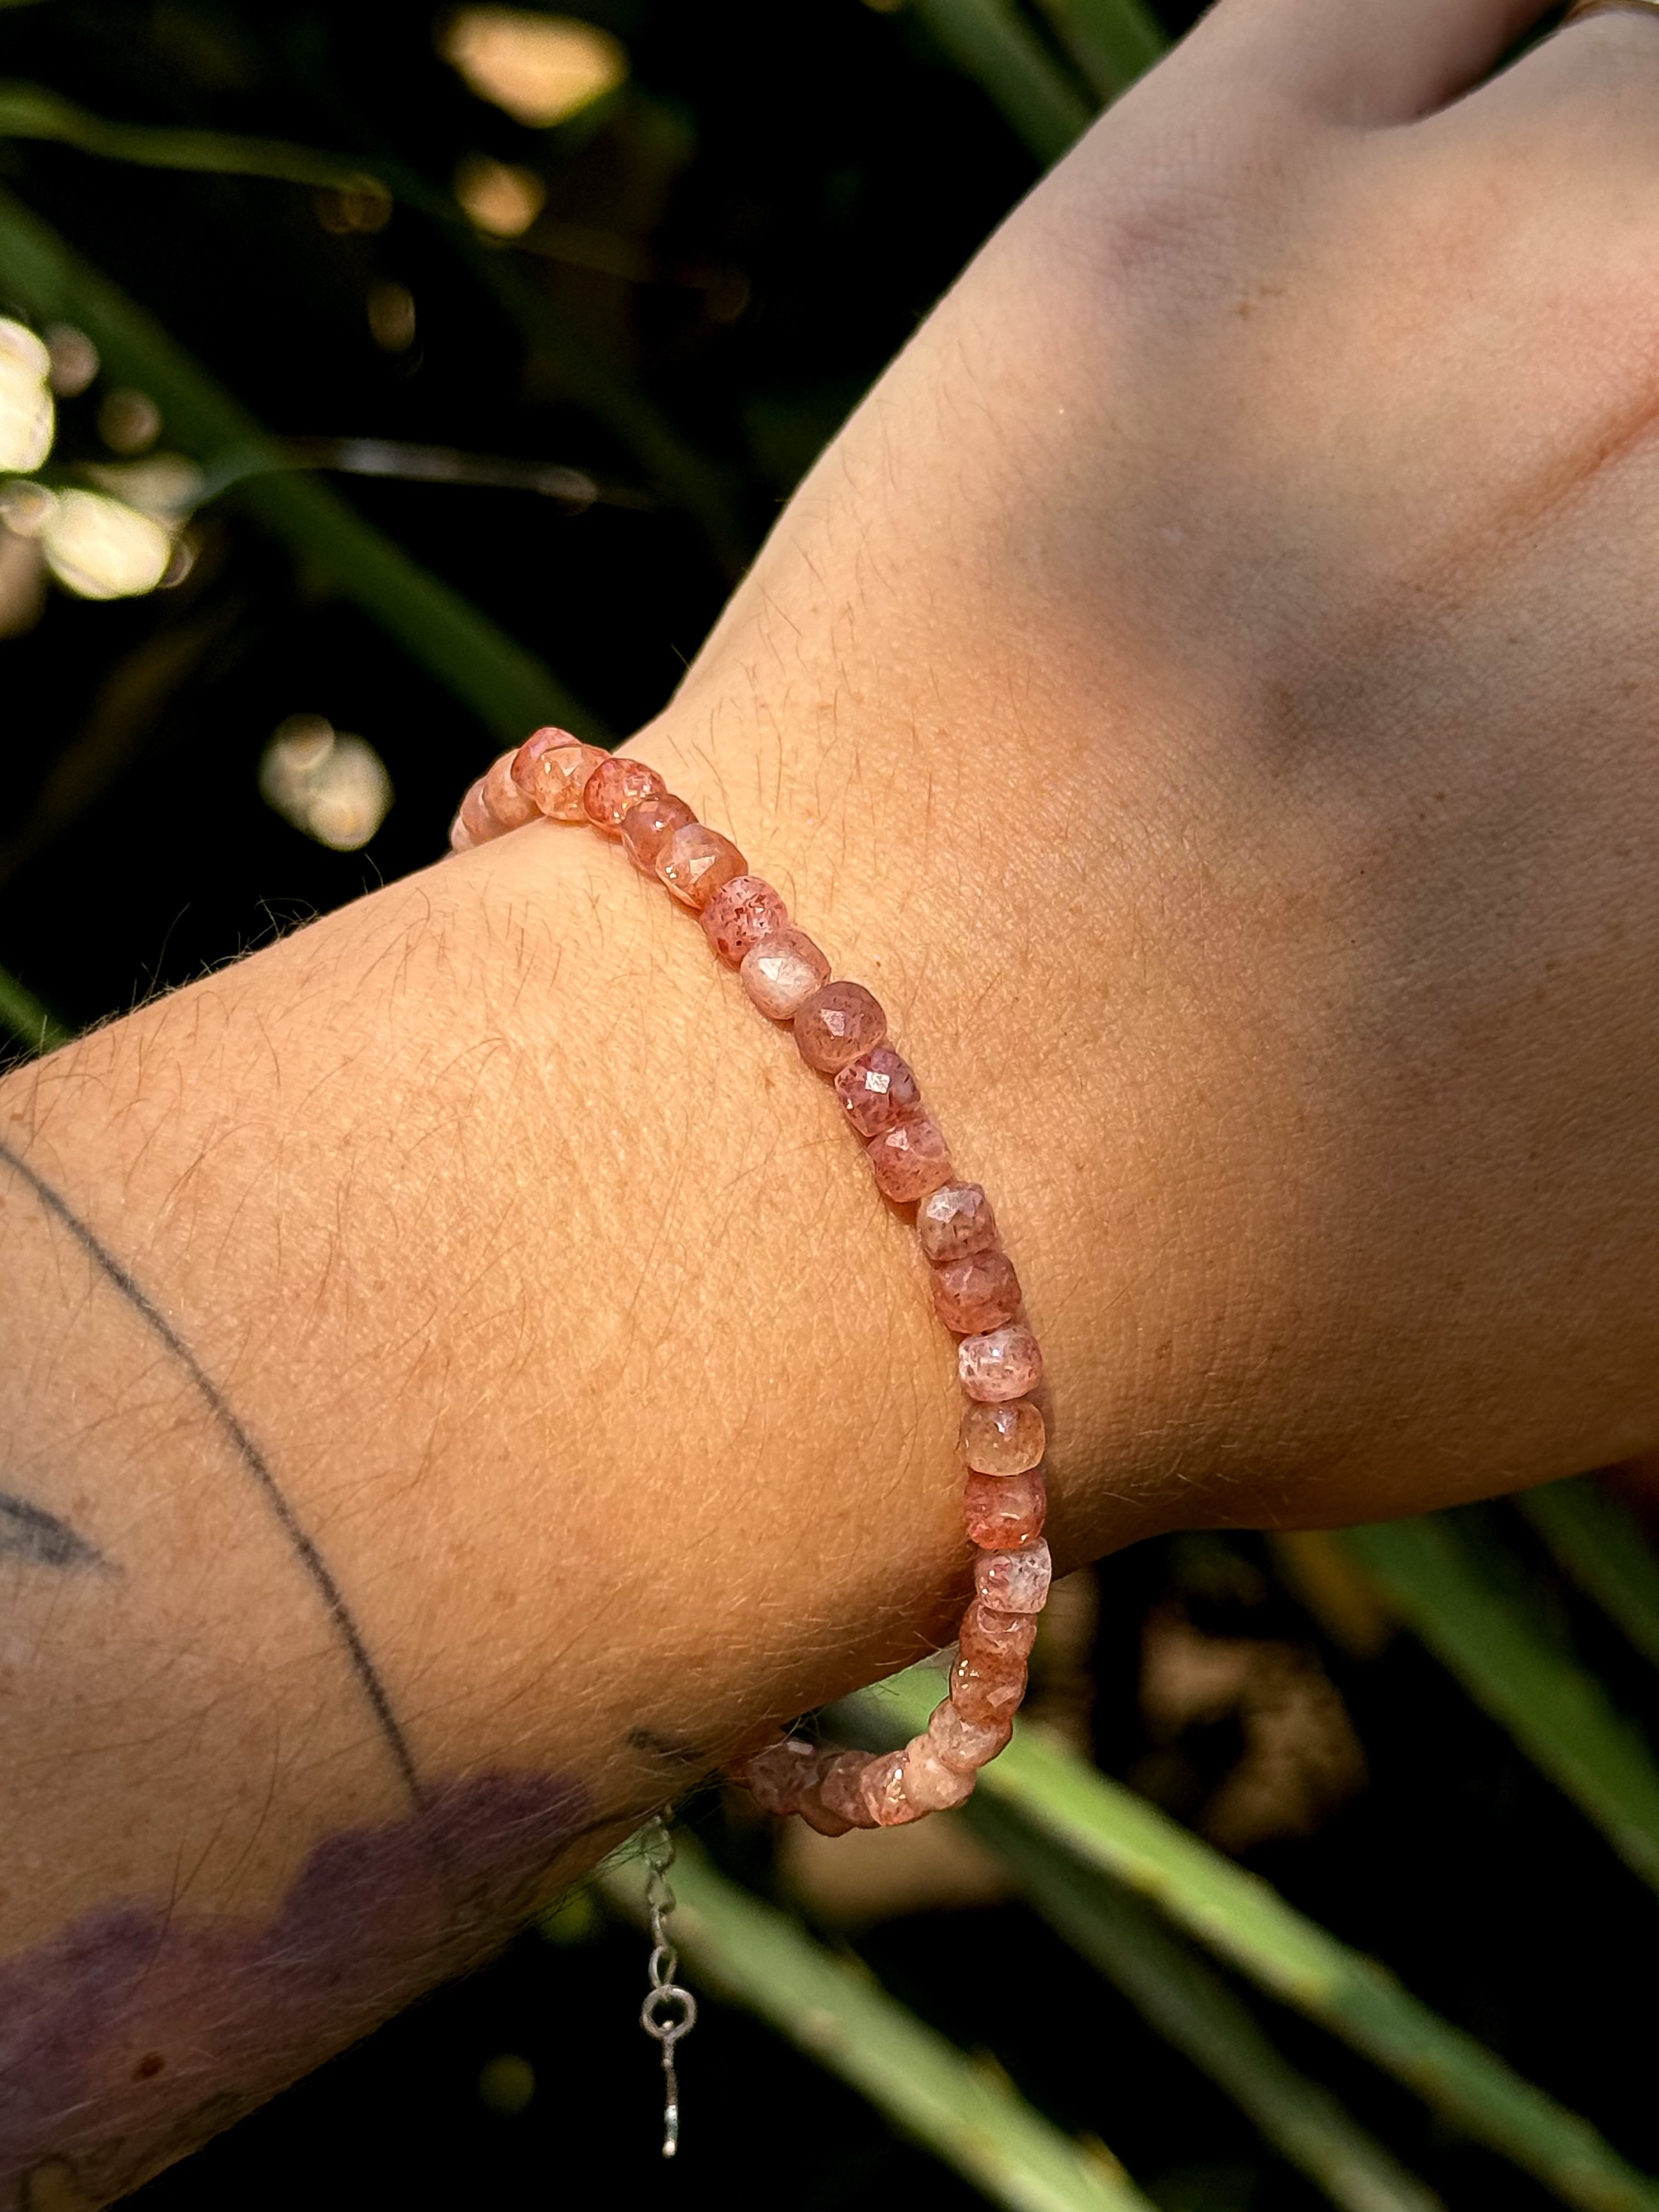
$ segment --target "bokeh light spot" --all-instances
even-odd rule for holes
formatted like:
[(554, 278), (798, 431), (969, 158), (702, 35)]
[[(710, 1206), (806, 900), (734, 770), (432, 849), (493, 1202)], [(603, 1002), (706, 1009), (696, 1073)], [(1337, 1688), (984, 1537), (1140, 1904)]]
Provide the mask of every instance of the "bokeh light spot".
[(404, 353), (414, 343), (416, 332), (416, 310), (414, 297), (405, 286), (392, 279), (378, 279), (370, 286), (366, 301), (366, 312), (370, 334), (376, 345), (387, 353)]
[(55, 410), (49, 384), (51, 357), (47, 346), (27, 326), (9, 319), (0, 319), (0, 470), (29, 471), (41, 465), (50, 452), (55, 431)]
[(44, 333), (50, 356), (50, 380), (53, 392), (62, 398), (72, 398), (85, 391), (97, 377), (100, 363), (98, 349), (89, 337), (74, 325), (60, 323), (50, 325)]
[(99, 493), (74, 489), (59, 494), (39, 534), (49, 568), (58, 582), (75, 595), (96, 601), (142, 595), (156, 588), (173, 561), (173, 536), (163, 524), (120, 501)]
[(118, 387), (106, 392), (98, 405), (97, 423), (100, 436), (112, 451), (125, 455), (141, 454), (156, 441), (162, 426), (160, 410), (148, 394), (130, 387)]
[(325, 717), (301, 714), (287, 718), (277, 728), (265, 749), (258, 769), (258, 789), (266, 804), (295, 828), (331, 849), (346, 853), (361, 848), (375, 835), (393, 800), (390, 777), (376, 750), (361, 736), (336, 731)]
[(458, 167), (454, 182), (455, 198), (475, 225), (488, 234), (505, 239), (520, 237), (534, 223), (546, 200), (546, 189), (543, 179), (532, 170), (501, 163), (482, 153), (467, 155)]
[(623, 82), (629, 71), (625, 49), (609, 33), (579, 19), (541, 15), (501, 7), (477, 6), (460, 8), (444, 27), (440, 40), (441, 51), (475, 94), (529, 127), (542, 128), (565, 121)]
[(536, 2076), (530, 2061), (517, 2054), (502, 2053), (489, 2060), (480, 2071), (477, 2087), (480, 2100), (489, 2110), (503, 2117), (515, 2117), (527, 2108), (536, 2094)]

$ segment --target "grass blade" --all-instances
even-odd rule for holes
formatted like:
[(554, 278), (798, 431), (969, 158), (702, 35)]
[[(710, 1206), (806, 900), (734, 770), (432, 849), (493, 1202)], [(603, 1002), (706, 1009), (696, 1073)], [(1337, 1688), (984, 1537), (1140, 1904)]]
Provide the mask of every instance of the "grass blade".
[(0, 137), (59, 143), (94, 156), (167, 169), (241, 175), (349, 191), (370, 189), (390, 198), (384, 183), (362, 162), (284, 141), (220, 131), (134, 125), (106, 119), (70, 101), (46, 87), (23, 80), (0, 79)]
[(70, 1041), (75, 1032), (60, 1021), (44, 1002), (7, 970), (0, 967), (0, 1026), (34, 1054), (46, 1053)]
[(1638, 1876), (1659, 1889), (1659, 1766), (1638, 1728), (1614, 1709), (1601, 1680), (1556, 1639), (1541, 1630), (1521, 1594), (1504, 1586), (1463, 1525), (1452, 1516), (1437, 1516), (1346, 1531), (1341, 1539), (1413, 1630), (1483, 1708), (1509, 1730), (1527, 1755), (1580, 1807)]
[(1659, 1563), (1638, 1519), (1594, 1480), (1579, 1477), (1523, 1493), (1511, 1501), (1535, 1528), (1562, 1571), (1619, 1626), (1633, 1647), (1650, 1662), (1659, 1666)]
[(1041, 0), (1042, 8), (1074, 62), (1103, 102), (1113, 100), (1160, 58), (1169, 44), (1158, 21), (1140, 0)]
[(1048, 167), (1063, 155), (1091, 120), (1090, 106), (1010, 0), (913, 0), (913, 10), (955, 65), (980, 86), (1041, 165)]
[[(1104, 2150), (1077, 2142), (1030, 2106), (1000, 2073), (978, 2064), (918, 2020), (864, 1969), (824, 1948), (781, 1913), (720, 1875), (691, 1839), (681, 1834), (672, 1881), (679, 1902), (672, 1930), (697, 1981), (748, 2008), (868, 2099), (888, 2118), (1009, 2212), (1152, 2212), (1152, 2207)], [(617, 1859), (597, 1878), (608, 1899), (631, 1919), (644, 1924), (644, 1870), (637, 1860)], [(683, 2076), (696, 2066), (695, 2056), (682, 2062)]]
[(970, 1826), (1014, 1874), (1031, 1905), (1079, 1955), (1115, 1984), (1156, 2030), (1213, 2080), (1288, 2161), (1301, 2170), (1340, 2212), (1443, 2212), (1442, 2200), (1352, 2119), (1333, 2094), (1304, 2075), (1283, 2057), (1226, 1982), (1156, 1914), (1119, 1884), (1090, 1871), (988, 1795), (970, 1802), (965, 1816)]
[[(1560, 2105), (1406, 1990), (1393, 1976), (1294, 1910), (1267, 1884), (1221, 1856), (1144, 1800), (1031, 1728), (1018, 1729), (1009, 1749), (983, 1773), (978, 1794), (1007, 1808), (1085, 1865), (1099, 1869), (1143, 1897), (1267, 1991), (1347, 2041), (1416, 2092), (1446, 2119), (1519, 2165), (1563, 2200), (1588, 2212), (1659, 2212), (1659, 2185), (1625, 2161), (1586, 2120)], [(849, 1738), (890, 1744), (923, 1727), (943, 1688), (936, 1669), (920, 1666), (838, 1707)]]

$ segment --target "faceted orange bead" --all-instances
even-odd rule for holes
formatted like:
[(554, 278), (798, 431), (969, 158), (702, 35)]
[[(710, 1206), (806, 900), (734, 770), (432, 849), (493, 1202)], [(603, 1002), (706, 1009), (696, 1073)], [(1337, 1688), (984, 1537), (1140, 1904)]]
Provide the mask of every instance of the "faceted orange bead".
[(943, 1135), (930, 1117), (920, 1114), (871, 1140), (865, 1148), (878, 1186), (886, 1197), (899, 1204), (918, 1200), (951, 1177), (953, 1170)]
[(739, 977), (752, 1002), (767, 1016), (775, 1021), (791, 1020), (808, 998), (830, 978), (830, 963), (805, 933), (791, 926), (761, 939), (745, 952), (739, 968)]
[(631, 860), (644, 874), (653, 874), (661, 850), (676, 831), (696, 819), (689, 805), (677, 796), (667, 792), (642, 800), (629, 809), (621, 823), (622, 842)]
[(959, 1657), (951, 1674), (951, 1700), (963, 1720), (981, 1727), (999, 1727), (1012, 1721), (1025, 1693), (1027, 1666), (1021, 1657), (987, 1656)]
[[(457, 849), (467, 849), (502, 835), (501, 828), (490, 812), (484, 799), (483, 779), (480, 778), (469, 787), (452, 830), (452, 844)], [(458, 834), (465, 839), (465, 844), (458, 842)]]
[(844, 1835), (854, 1824), (834, 1813), (823, 1803), (820, 1787), (816, 1784), (802, 1793), (795, 1810), (805, 1824), (821, 1834), (830, 1837)]
[(805, 1001), (795, 1017), (794, 1033), (798, 1048), (807, 1065), (824, 1073), (835, 1073), (882, 1042), (887, 1025), (884, 1012), (872, 994), (855, 981), (838, 981), (826, 984)]
[(981, 1186), (975, 1183), (950, 1183), (930, 1194), (919, 1208), (917, 1218), (918, 1234), (923, 1253), (930, 1262), (939, 1265), (993, 1249), (997, 1241), (996, 1224), (990, 1203)]
[(521, 747), (514, 763), (514, 778), (532, 799), (545, 817), (570, 823), (585, 820), (583, 798), (587, 781), (609, 757), (600, 749), (580, 743), (562, 732), (540, 732)]
[(974, 1771), (988, 1764), (1012, 1738), (1012, 1719), (995, 1724), (981, 1724), (968, 1721), (948, 1698), (936, 1708), (930, 1718), (927, 1733), (937, 1757), (944, 1765), (958, 1773)]
[(902, 1058), (890, 1047), (882, 1044), (842, 1069), (835, 1079), (835, 1089), (856, 1133), (866, 1140), (874, 1138), (921, 1112), (921, 1093), (915, 1075)]
[(646, 799), (665, 794), (665, 779), (645, 763), (630, 757), (611, 755), (604, 757), (586, 781), (582, 796), (582, 809), (589, 822), (608, 835), (619, 836), (622, 821), (630, 808)]
[(920, 1814), (951, 1809), (963, 1803), (971, 1795), (976, 1780), (976, 1769), (961, 1772), (945, 1765), (932, 1737), (926, 1733), (911, 1739), (902, 1754), (902, 1790), (907, 1800)]
[(789, 924), (788, 911), (780, 894), (760, 877), (744, 873), (732, 878), (715, 891), (702, 911), (701, 921), (706, 937), (719, 957), (728, 965), (738, 968), (745, 956), (761, 939), (784, 930)]
[(1032, 1544), (1041, 1534), (1046, 1512), (1046, 1486), (1041, 1476), (1030, 1473), (1002, 1478), (974, 1474), (968, 1478), (963, 1501), (964, 1524), (970, 1540), (981, 1550), (1014, 1552)]
[(500, 756), (483, 780), (483, 798), (484, 805), (502, 831), (518, 828), (538, 817), (534, 801), (520, 787), (512, 773), (517, 757), (516, 751)]
[(1037, 1340), (1029, 1328), (1018, 1323), (964, 1338), (958, 1347), (959, 1376), (963, 1391), (971, 1400), (991, 1403), (1006, 1402), (1028, 1395), (1042, 1378), (1042, 1359)]
[(786, 1816), (798, 1811), (802, 1794), (817, 1784), (825, 1762), (817, 1747), (799, 1738), (787, 1738), (767, 1746), (750, 1756), (733, 1774), (764, 1810)]
[(694, 821), (675, 830), (656, 861), (656, 873), (676, 899), (694, 911), (702, 914), (721, 888), (745, 875), (747, 862), (735, 845), (718, 832)]
[(1021, 1292), (1017, 1273), (1006, 1254), (995, 1250), (973, 1254), (948, 1262), (933, 1271), (932, 1286), (936, 1312), (946, 1328), (962, 1335), (993, 1330), (1012, 1321), (1020, 1308)]
[(862, 1783), (862, 1795), (865, 1806), (876, 1826), (885, 1827), (906, 1825), (921, 1817), (922, 1810), (909, 1796), (905, 1789), (906, 1758), (903, 1753), (879, 1755), (868, 1760)]
[(864, 1792), (865, 1776), (871, 1763), (871, 1755), (855, 1751), (840, 1753), (830, 1763), (817, 1788), (817, 1796), (827, 1812), (854, 1827), (872, 1827), (878, 1825), (876, 1815), (866, 1802)]
[(528, 798), (536, 802), (539, 782), (538, 763), (544, 755), (555, 749), (579, 746), (581, 741), (570, 732), (551, 725), (537, 729), (518, 749), (514, 757), (512, 775)]
[(1024, 1663), (1033, 1648), (1037, 1627), (1036, 1615), (998, 1611), (976, 1598), (965, 1613), (959, 1635), (960, 1655), (977, 1662), (987, 1660), (1003, 1662), (1017, 1660)]
[(1020, 1551), (982, 1551), (975, 1558), (974, 1573), (976, 1595), (986, 1606), (1000, 1611), (1036, 1614), (1046, 1603), (1053, 1572), (1048, 1546), (1040, 1538)]
[(1046, 1447), (1046, 1429), (1040, 1409), (1028, 1399), (995, 1405), (970, 1402), (963, 1408), (959, 1443), (968, 1466), (978, 1474), (1000, 1477), (1020, 1474), (1040, 1464)]

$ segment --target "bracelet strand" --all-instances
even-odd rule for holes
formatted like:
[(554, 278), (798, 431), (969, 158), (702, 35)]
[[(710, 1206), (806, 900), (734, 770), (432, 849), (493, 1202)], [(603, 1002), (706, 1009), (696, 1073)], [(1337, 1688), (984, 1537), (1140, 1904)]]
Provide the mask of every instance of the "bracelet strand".
[(766, 1810), (799, 1815), (822, 1833), (902, 1824), (964, 1802), (980, 1771), (1008, 1742), (1052, 1569), (1043, 1530), (1045, 1422), (1031, 1395), (1043, 1376), (1040, 1346), (1024, 1319), (1020, 1286), (982, 1187), (960, 1180), (912, 1070), (889, 1042), (885, 1012), (864, 985), (832, 976), (830, 962), (730, 840), (704, 824), (644, 762), (611, 755), (550, 726), (502, 757), (469, 789), (451, 831), (451, 848), (462, 852), (538, 818), (589, 825), (622, 843), (634, 864), (698, 917), (713, 951), (737, 973), (752, 1003), (775, 1024), (791, 1027), (802, 1060), (830, 1079), (885, 1199), (915, 1209), (937, 1316), (958, 1339), (966, 1533), (975, 1549), (975, 1599), (965, 1612), (949, 1692), (922, 1732), (897, 1753), (869, 1755), (781, 1735), (729, 1770)]

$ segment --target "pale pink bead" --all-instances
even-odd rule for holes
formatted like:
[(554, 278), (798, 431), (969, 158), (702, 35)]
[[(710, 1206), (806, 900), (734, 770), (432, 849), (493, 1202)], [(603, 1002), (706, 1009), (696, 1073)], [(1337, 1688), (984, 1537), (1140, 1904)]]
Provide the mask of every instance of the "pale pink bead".
[(917, 1228), (923, 1255), (936, 1266), (994, 1248), (997, 1240), (996, 1224), (990, 1203), (982, 1188), (975, 1183), (950, 1183), (931, 1193), (918, 1209)]
[(902, 1058), (890, 1047), (882, 1044), (842, 1069), (835, 1079), (835, 1088), (853, 1127), (862, 1139), (872, 1139), (921, 1113), (921, 1094), (915, 1075)]
[(605, 756), (586, 780), (582, 796), (582, 809), (589, 822), (608, 835), (619, 836), (623, 818), (634, 805), (666, 793), (665, 779), (645, 763), (632, 757)]
[(820, 1787), (816, 1784), (802, 1793), (796, 1808), (799, 1817), (816, 1832), (829, 1837), (836, 1837), (847, 1833), (854, 1824), (834, 1813), (823, 1803)]
[(958, 1347), (959, 1376), (963, 1390), (970, 1400), (999, 1404), (1028, 1395), (1042, 1379), (1043, 1369), (1041, 1351), (1034, 1334), (1024, 1325), (1017, 1324), (964, 1338)]
[(970, 1474), (965, 1486), (963, 1503), (964, 1525), (970, 1541), (984, 1551), (1015, 1551), (1033, 1544), (1042, 1533), (1046, 1510), (1046, 1486), (1041, 1475), (1029, 1473), (1004, 1478)]
[(1036, 1615), (999, 1611), (977, 1599), (966, 1609), (959, 1635), (960, 1656), (976, 1661), (1026, 1661), (1033, 1647), (1037, 1630)]
[(939, 1755), (933, 1739), (925, 1733), (912, 1739), (903, 1753), (902, 1786), (905, 1798), (921, 1814), (951, 1809), (963, 1802), (972, 1794), (976, 1780), (976, 1770), (959, 1771), (947, 1766)]
[[(569, 739), (567, 732), (541, 732), (521, 747), (514, 764), (514, 780), (527, 792), (544, 817), (567, 823), (585, 821), (583, 798), (587, 781), (609, 757), (602, 750)], [(542, 742), (550, 736), (556, 742)]]
[(465, 819), (465, 800), (462, 811), (458, 812), (451, 824), (448, 842), (452, 852), (459, 853), (473, 849), (477, 842)]
[(867, 1764), (862, 1783), (863, 1802), (875, 1826), (887, 1827), (909, 1824), (921, 1816), (921, 1809), (908, 1795), (905, 1787), (905, 1754), (900, 1752), (872, 1757)]
[(718, 832), (694, 821), (676, 830), (658, 857), (655, 872), (677, 900), (694, 911), (702, 914), (722, 888), (745, 875), (747, 862), (734, 844)]
[(770, 1018), (778, 1021), (792, 1020), (800, 1006), (830, 977), (830, 963), (805, 932), (790, 926), (757, 941), (744, 955), (739, 968), (740, 979), (752, 1002)]
[(532, 799), (519, 786), (512, 774), (517, 752), (508, 752), (498, 757), (483, 780), (483, 801), (501, 830), (516, 829), (538, 817), (538, 811)]
[(803, 1792), (816, 1785), (824, 1762), (817, 1747), (800, 1738), (787, 1738), (764, 1747), (732, 1770), (732, 1778), (746, 1788), (763, 1809), (781, 1815), (797, 1812)]
[(1032, 1401), (1023, 1400), (996, 1405), (969, 1402), (963, 1411), (959, 1441), (968, 1467), (977, 1474), (1000, 1477), (1018, 1475), (1038, 1466), (1046, 1449), (1046, 1430), (1041, 1412)]
[(486, 842), (503, 834), (502, 828), (489, 811), (485, 799), (483, 779), (480, 778), (470, 786), (463, 799), (457, 821), (473, 845)]
[(878, 1823), (874, 1812), (867, 1806), (864, 1793), (865, 1775), (871, 1762), (870, 1754), (849, 1750), (838, 1754), (831, 1762), (818, 1785), (816, 1796), (828, 1813), (854, 1827), (874, 1827)]
[(665, 792), (632, 805), (622, 819), (621, 839), (631, 860), (644, 874), (653, 874), (663, 848), (677, 830), (696, 820), (693, 811), (684, 801), (671, 793)]
[(882, 1194), (898, 1204), (919, 1200), (949, 1178), (953, 1170), (944, 1137), (930, 1117), (921, 1114), (871, 1140), (865, 1149)]
[(951, 1700), (963, 1720), (976, 1726), (999, 1728), (1012, 1720), (1025, 1692), (1026, 1668), (1024, 1659), (1009, 1655), (979, 1655), (959, 1657), (951, 1674)]
[(878, 1000), (864, 987), (854, 981), (838, 981), (826, 984), (805, 1002), (795, 1018), (794, 1034), (798, 1048), (807, 1064), (822, 1073), (833, 1074), (882, 1042), (887, 1021)]
[(1046, 1602), (1052, 1576), (1049, 1547), (1041, 1539), (1020, 1551), (979, 1552), (975, 1562), (974, 1574), (976, 1595), (987, 1607), (1008, 1613), (1034, 1614), (1041, 1611)]
[(729, 966), (738, 967), (749, 951), (764, 937), (777, 933), (788, 926), (789, 915), (783, 899), (771, 885), (753, 874), (740, 874), (721, 885), (708, 901), (701, 914), (702, 927), (716, 955)]
[(948, 1698), (936, 1708), (930, 1718), (927, 1733), (936, 1755), (943, 1765), (958, 1773), (975, 1771), (988, 1764), (1006, 1745), (1012, 1737), (1012, 1720), (987, 1726), (967, 1721)]
[(936, 1312), (946, 1328), (958, 1334), (977, 1334), (997, 1328), (1012, 1321), (1020, 1308), (1021, 1292), (1017, 1273), (1006, 1255), (995, 1250), (976, 1253), (946, 1263), (933, 1271), (932, 1287)]

